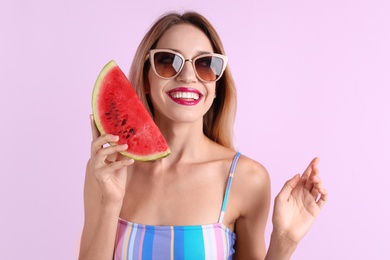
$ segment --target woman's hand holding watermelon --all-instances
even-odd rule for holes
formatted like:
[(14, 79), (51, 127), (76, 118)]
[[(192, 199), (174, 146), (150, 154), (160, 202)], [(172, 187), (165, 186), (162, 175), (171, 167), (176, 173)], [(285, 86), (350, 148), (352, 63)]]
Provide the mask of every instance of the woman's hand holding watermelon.
[(85, 180), (84, 189), (85, 221), (80, 248), (80, 255), (79, 259), (112, 259), (112, 254), (114, 250), (114, 245), (119, 216), (125, 192), (127, 177), (127, 167), (135, 161), (123, 156), (118, 152), (126, 151), (127, 145), (117, 145), (105, 146), (105, 144), (117, 142), (118, 138), (112, 135), (100, 135), (94, 121), (93, 116), (90, 117), (93, 139), (91, 146), (91, 156), (88, 162)]
[(322, 182), (319, 176), (318, 164), (319, 160), (318, 158), (314, 158), (302, 175), (297, 174), (293, 178), (286, 182), (283, 188), (275, 199), (273, 218), (273, 234), (280, 243), (281, 239), (296, 246), (299, 242), (309, 230), (314, 221), (319, 214), (327, 199), (328, 195), (327, 191), (322, 186)]
[(88, 163), (89, 167), (96, 179), (102, 193), (103, 201), (104, 203), (113, 204), (121, 204), (124, 196), (127, 177), (127, 166), (135, 161), (123, 156), (119, 152), (127, 150), (127, 144), (119, 145), (115, 145), (104, 147), (103, 146), (108, 143), (114, 143), (118, 141), (118, 136), (111, 135), (109, 134), (100, 136), (93, 119), (91, 115), (91, 124), (93, 139), (91, 146), (91, 157)]

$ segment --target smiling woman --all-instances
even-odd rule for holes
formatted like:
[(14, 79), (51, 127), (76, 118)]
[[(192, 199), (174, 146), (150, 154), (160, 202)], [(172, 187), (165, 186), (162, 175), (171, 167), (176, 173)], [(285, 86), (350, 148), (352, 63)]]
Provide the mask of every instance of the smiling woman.
[[(223, 64), (223, 55), (212, 54), (213, 48), (206, 35), (198, 28), (189, 24), (181, 24), (168, 29), (161, 37), (156, 45), (156, 49), (150, 51), (151, 63), (155, 70), (149, 70), (148, 77), (148, 87), (147, 91), (150, 95), (151, 100), (153, 105), (155, 118), (156, 122), (170, 120), (177, 122), (183, 121), (195, 123), (198, 127), (202, 127), (203, 123), (203, 117), (213, 104), (214, 99), (216, 95), (216, 80), (219, 79), (210, 66), (206, 72), (204, 63), (198, 63), (199, 60), (206, 60), (219, 59), (221, 64)], [(172, 69), (165, 63), (170, 60), (166, 58), (162, 67), (158, 59), (152, 58), (158, 55), (166, 55), (159, 50), (172, 49), (177, 50), (175, 57), (172, 61), (180, 64), (177, 73), (172, 75)], [(200, 99), (194, 100), (174, 98), (170, 93), (175, 93), (181, 96), (188, 96), (197, 93)], [(165, 75), (169, 75), (172, 77), (163, 77), (158, 71), (167, 71)], [(219, 74), (221, 77), (224, 68), (222, 65), (219, 69)], [(214, 63), (209, 63), (210, 65), (215, 67)], [(193, 44), (186, 44), (189, 42)], [(181, 62), (176, 61), (181, 60)]]
[(110, 135), (99, 135), (95, 125), (91, 120), (93, 136), (90, 159), (87, 166), (85, 185), (85, 221), (80, 251), (80, 259), (173, 259), (233, 259), (264, 259), (289, 259), (299, 242), (309, 229), (325, 203), (327, 194), (318, 175), (318, 159), (314, 159), (301, 176), (297, 175), (286, 182), (276, 199), (273, 216), (273, 230), (268, 251), (265, 245), (264, 233), (270, 206), (270, 185), (268, 172), (261, 164), (243, 155), (233, 148), (233, 124), (236, 107), (236, 91), (221, 41), (212, 25), (199, 13), (189, 12), (184, 14), (170, 13), (162, 16), (151, 28), (142, 41), (135, 55), (131, 69), (130, 80), (144, 104), (149, 110), (171, 148), (172, 155), (152, 162), (135, 162), (120, 155), (126, 146), (104, 146), (109, 142), (116, 142), (118, 137)]

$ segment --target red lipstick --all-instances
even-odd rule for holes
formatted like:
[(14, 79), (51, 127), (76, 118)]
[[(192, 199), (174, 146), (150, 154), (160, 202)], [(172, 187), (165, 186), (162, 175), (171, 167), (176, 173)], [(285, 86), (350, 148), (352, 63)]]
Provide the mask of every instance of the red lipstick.
[(175, 102), (181, 105), (191, 106), (195, 105), (199, 103), (203, 96), (199, 91), (193, 88), (180, 87), (171, 90), (167, 92), (167, 95)]

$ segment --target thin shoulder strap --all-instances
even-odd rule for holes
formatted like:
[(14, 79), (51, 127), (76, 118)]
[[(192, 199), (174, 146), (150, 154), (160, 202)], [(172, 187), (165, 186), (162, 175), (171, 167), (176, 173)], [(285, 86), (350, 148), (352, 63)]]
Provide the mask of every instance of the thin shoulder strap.
[(218, 223), (222, 223), (225, 213), (228, 200), (231, 186), (234, 175), (235, 170), (237, 162), (241, 154), (239, 153), (241, 152), (237, 152), (233, 160), (230, 170), (230, 172), (228, 180), (225, 191), (225, 195), (224, 195), (222, 207), (218, 222)]

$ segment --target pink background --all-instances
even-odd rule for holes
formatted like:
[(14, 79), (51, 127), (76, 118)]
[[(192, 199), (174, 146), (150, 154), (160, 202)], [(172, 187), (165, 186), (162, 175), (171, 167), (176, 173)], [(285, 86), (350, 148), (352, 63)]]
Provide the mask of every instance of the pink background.
[[(389, 189), (390, 185), (390, 5), (388, 0), (357, 0), (237, 1), (233, 2), (201, 0), (195, 1), (106, 1), (0, 0), (0, 20), (1, 126), (0, 134), (2, 138), (0, 192), (1, 203), (0, 226), (0, 259), (76, 259), (83, 220), (83, 186), (85, 165), (88, 158), (91, 138), (88, 117), (91, 112), (91, 93), (94, 82), (100, 70), (110, 59), (114, 59), (124, 71), (128, 71), (136, 47), (152, 22), (166, 10), (197, 10), (210, 19), (221, 34), (238, 88), (239, 106), (236, 124), (236, 145), (243, 153), (263, 163), (271, 173), (273, 198), (286, 179), (303, 170), (314, 155), (321, 157), (321, 171), (325, 185), (330, 193), (329, 201), (310, 232), (302, 241), (292, 259), (390, 259), (389, 233), (390, 229)], [(268, 237), (272, 227), (269, 223), (267, 230)]]

